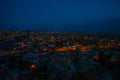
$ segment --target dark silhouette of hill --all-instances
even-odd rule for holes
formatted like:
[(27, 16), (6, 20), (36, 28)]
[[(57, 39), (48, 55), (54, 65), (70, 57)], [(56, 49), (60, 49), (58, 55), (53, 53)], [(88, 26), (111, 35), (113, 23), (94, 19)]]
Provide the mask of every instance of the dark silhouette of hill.
[(29, 25), (19, 26), (21, 25), (9, 25), (7, 24), (3, 25), (5, 24), (0, 24), (0, 30), (49, 30), (64, 31), (81, 31), (96, 32), (111, 33), (120, 34), (120, 18), (116, 18), (118, 19), (106, 20), (93, 21), (82, 23), (83, 24), (79, 23), (72, 23), (68, 24), (54, 25), (55, 24), (51, 25), (48, 24), (44, 25), (39, 25), (35, 26)]

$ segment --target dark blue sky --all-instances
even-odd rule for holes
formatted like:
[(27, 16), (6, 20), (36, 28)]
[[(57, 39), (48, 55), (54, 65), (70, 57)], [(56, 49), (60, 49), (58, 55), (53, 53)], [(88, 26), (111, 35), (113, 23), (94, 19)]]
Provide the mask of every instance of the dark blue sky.
[(0, 29), (22, 29), (24, 30), (29, 29), (38, 30), (36, 29), (45, 30), (65, 30), (84, 31), (93, 31), (106, 32), (115, 33), (120, 32), (120, 0), (0, 0)]

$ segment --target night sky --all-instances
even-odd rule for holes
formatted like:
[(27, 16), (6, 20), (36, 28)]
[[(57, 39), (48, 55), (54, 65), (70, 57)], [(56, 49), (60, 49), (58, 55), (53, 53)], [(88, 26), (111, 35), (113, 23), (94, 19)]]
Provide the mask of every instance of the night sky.
[(120, 0), (0, 0), (0, 30), (42, 30), (52, 30), (75, 31), (84, 31), (103, 32), (116, 33), (120, 33)]

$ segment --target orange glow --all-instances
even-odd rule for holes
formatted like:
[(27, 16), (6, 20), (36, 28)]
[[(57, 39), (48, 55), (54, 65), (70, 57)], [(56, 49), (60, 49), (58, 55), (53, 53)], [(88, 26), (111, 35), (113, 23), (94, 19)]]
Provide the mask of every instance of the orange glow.
[(32, 40), (33, 41), (36, 39), (33, 37)]
[(20, 45), (23, 47), (27, 46), (27, 44), (23, 43)]
[(60, 51), (66, 51), (68, 49), (65, 47), (61, 47), (63, 48), (58, 48), (55, 50)]
[(34, 65), (33, 63), (31, 66), (31, 69), (35, 69), (36, 67), (35, 63)]
[[(75, 45), (73, 46), (66, 47), (58, 48), (57, 47), (56, 51), (63, 51), (70, 50), (75, 51), (77, 46), (79, 45)], [(87, 51), (89, 47), (90, 46), (86, 47), (88, 46), (81, 46), (81, 51)]]
[(99, 45), (98, 48), (104, 48), (104, 45)]
[(81, 51), (87, 51), (89, 49), (86, 47), (82, 46), (81, 49)]
[(36, 53), (37, 53), (41, 52), (38, 50), (33, 51)]
[(98, 56), (93, 56), (93, 59), (98, 60), (99, 59)]

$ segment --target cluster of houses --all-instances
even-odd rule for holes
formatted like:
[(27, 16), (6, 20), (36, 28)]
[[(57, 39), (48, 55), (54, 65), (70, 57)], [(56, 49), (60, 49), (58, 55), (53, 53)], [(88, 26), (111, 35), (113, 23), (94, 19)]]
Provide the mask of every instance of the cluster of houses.
[[(108, 36), (94, 34), (92, 33), (72, 32), (58, 32), (38, 31), (2, 31), (4, 32), (0, 32), (0, 80), (79, 80), (79, 77), (76, 76), (80, 75), (81, 77), (80, 78), (84, 80), (86, 79), (87, 80), (84, 75), (86, 75), (90, 73), (92, 74), (93, 72), (93, 76), (91, 79), (95, 77), (96, 71), (98, 74), (102, 71), (101, 69), (101, 65), (105, 64), (106, 66), (110, 63), (111, 64), (119, 64), (120, 60), (120, 41), (118, 37), (114, 37), (112, 38)], [(116, 69), (118, 71), (120, 71), (117, 67)]]

